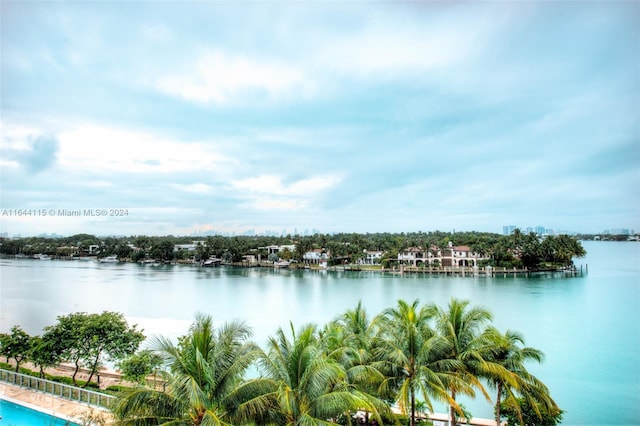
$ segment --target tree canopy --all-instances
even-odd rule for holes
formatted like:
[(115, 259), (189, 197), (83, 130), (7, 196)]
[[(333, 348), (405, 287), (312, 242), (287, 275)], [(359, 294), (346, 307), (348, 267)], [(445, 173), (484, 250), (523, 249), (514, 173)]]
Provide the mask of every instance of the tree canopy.
[(105, 311), (99, 314), (95, 313), (91, 314), (80, 312), (57, 317), (57, 324), (45, 328), (43, 339), (54, 344), (62, 359), (74, 363), (75, 369), (73, 376), (73, 383), (77, 384), (76, 377), (82, 365), (90, 370), (88, 384), (104, 360), (118, 361), (134, 353), (146, 336), (134, 326), (130, 327), (122, 314), (114, 312)]
[[(170, 375), (166, 389), (138, 388), (123, 397), (115, 411), (120, 425), (162, 424), (277, 425), (339, 425), (357, 422), (370, 425), (397, 424), (397, 413), (408, 415), (408, 424), (415, 425), (424, 411), (431, 411), (431, 400), (449, 403), (452, 417), (471, 415), (456, 400), (456, 394), (475, 396), (477, 390), (492, 404), (485, 386), (498, 387), (496, 405), (502, 409), (496, 419), (519, 414), (523, 420), (533, 411), (541, 421), (549, 414), (561, 413), (544, 384), (526, 370), (526, 361), (542, 361), (542, 352), (522, 345), (522, 336), (510, 330), (502, 334), (491, 325), (492, 317), (489, 311), (464, 300), (452, 299), (447, 307), (401, 301), (370, 319), (361, 304), (321, 327), (315, 324), (280, 329), (269, 339), (265, 351), (249, 341), (250, 331), (242, 322), (226, 323), (216, 330), (210, 317), (197, 317), (188, 334), (179, 339), (177, 346), (161, 337), (154, 349), (164, 359)], [(257, 372), (257, 377), (248, 378), (244, 376), (252, 364)]]
[[(399, 233), (350, 233), (276, 236), (210, 236), (197, 238), (188, 236), (150, 236), (96, 237), (85, 233), (63, 238), (52, 238), (36, 237), (17, 239), (0, 239), (0, 253), (8, 255), (23, 255), (45, 254), (56, 256), (76, 256), (89, 254), (89, 247), (94, 246), (92, 253), (102, 257), (115, 254), (120, 259), (141, 260), (147, 258), (163, 261), (183, 260), (187, 256), (199, 262), (213, 256), (228, 262), (241, 262), (244, 255), (261, 255), (266, 258), (265, 247), (276, 245), (280, 246), (291, 245), (295, 246), (294, 250), (285, 249), (279, 254), (282, 258), (302, 261), (305, 253), (318, 248), (330, 254), (328, 261), (332, 264), (355, 263), (364, 256), (364, 251), (380, 251), (384, 253), (379, 261), (386, 266), (398, 263), (398, 253), (410, 247), (420, 247), (427, 252), (437, 247), (444, 250), (450, 243), (460, 246), (468, 246), (475, 252), (489, 258), (485, 263), (492, 266), (537, 268), (545, 264), (570, 265), (574, 257), (582, 257), (587, 253), (576, 238), (565, 235), (555, 235), (541, 236), (533, 233), (525, 234), (517, 228), (510, 236), (484, 232), (458, 232), (454, 233), (438, 231)], [(194, 251), (176, 250), (176, 244), (193, 244), (196, 239)]]
[[(469, 301), (452, 298), (447, 306), (399, 300), (397, 304), (370, 318), (361, 303), (324, 325), (306, 324), (298, 328), (291, 324), (288, 332), (281, 328), (269, 339), (265, 351), (251, 341), (252, 329), (242, 321), (235, 320), (216, 326), (212, 317), (199, 313), (186, 335), (173, 342), (161, 336), (151, 341), (151, 348), (135, 353), (145, 335), (128, 325), (122, 314), (106, 311), (100, 314), (75, 313), (58, 317), (56, 324), (45, 328), (43, 336), (31, 337), (18, 326), (12, 327), (12, 333), (0, 335), (0, 353), (20, 363), (29, 358), (42, 368), (64, 361), (75, 363), (74, 380), (80, 366), (87, 366), (93, 376), (104, 360), (116, 361), (127, 378), (138, 381), (140, 385), (123, 394), (114, 408), (117, 424), (126, 425), (184, 424), (189, 425), (341, 425), (356, 422), (367, 425), (397, 424), (398, 415), (406, 415), (409, 426), (416, 424), (425, 411), (432, 411), (432, 400), (450, 404), (450, 418), (471, 415), (455, 398), (461, 393), (474, 397), (478, 391), (495, 407), (497, 423), (505, 417), (513, 424), (554, 426), (562, 419), (562, 411), (551, 397), (549, 389), (527, 369), (527, 362), (542, 362), (542, 351), (524, 345), (524, 337), (516, 331), (501, 332), (493, 326), (491, 313), (483, 307), (471, 305)], [(162, 390), (143, 380), (161, 364), (164, 370)], [(496, 400), (492, 403), (487, 387), (496, 391)], [(250, 368), (258, 373), (257, 377), (245, 377)]]

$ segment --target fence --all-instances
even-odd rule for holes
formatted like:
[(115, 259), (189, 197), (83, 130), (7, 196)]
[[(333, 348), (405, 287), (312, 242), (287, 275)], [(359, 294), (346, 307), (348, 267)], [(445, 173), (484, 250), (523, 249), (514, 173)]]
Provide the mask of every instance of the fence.
[(69, 385), (6, 370), (0, 370), (0, 381), (23, 387), (80, 403), (84, 403), (95, 406), (108, 408), (116, 398), (114, 396)]

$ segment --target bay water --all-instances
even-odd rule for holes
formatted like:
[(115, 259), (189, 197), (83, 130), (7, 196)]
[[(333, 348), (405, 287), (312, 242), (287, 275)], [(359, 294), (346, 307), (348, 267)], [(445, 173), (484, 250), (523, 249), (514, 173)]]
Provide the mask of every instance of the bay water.
[[(563, 424), (640, 424), (640, 244), (636, 242), (582, 242), (588, 254), (575, 262), (582, 275), (545, 274), (528, 276), (452, 277), (407, 274), (399, 275), (375, 272), (344, 272), (251, 268), (201, 268), (194, 266), (156, 266), (132, 264), (104, 264), (95, 262), (6, 259), (0, 260), (0, 332), (8, 332), (13, 325), (19, 325), (31, 335), (41, 334), (43, 327), (54, 324), (57, 316), (77, 312), (115, 311), (123, 313), (130, 324), (138, 324), (147, 336), (161, 335), (172, 338), (185, 334), (197, 313), (210, 314), (218, 324), (233, 319), (245, 320), (253, 329), (255, 341), (264, 347), (267, 338), (280, 327), (297, 327), (310, 322), (322, 325), (362, 301), (370, 317), (396, 305), (399, 299), (428, 303), (435, 302), (445, 308), (452, 296), (485, 307), (493, 313), (495, 326), (502, 330), (518, 330), (524, 335), (527, 345), (542, 350), (546, 356), (543, 365), (531, 364), (528, 368), (547, 384), (554, 398), (565, 412)], [(474, 400), (462, 400), (473, 416), (493, 418), (493, 407), (480, 396)]]

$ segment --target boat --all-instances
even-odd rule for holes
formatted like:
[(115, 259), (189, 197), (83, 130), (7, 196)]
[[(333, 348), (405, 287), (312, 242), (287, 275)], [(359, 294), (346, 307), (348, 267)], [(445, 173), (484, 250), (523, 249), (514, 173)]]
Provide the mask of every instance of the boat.
[(216, 267), (221, 265), (222, 259), (212, 257), (201, 263), (202, 268), (203, 267)]
[(98, 262), (103, 263), (116, 263), (118, 262), (117, 255), (111, 255), (101, 259), (98, 259)]
[(43, 254), (38, 254), (34, 255), (34, 258), (40, 260), (51, 260), (51, 257), (49, 255)]
[(289, 262), (285, 261), (281, 261), (277, 262), (274, 262), (274, 267), (279, 268), (288, 268), (290, 264)]

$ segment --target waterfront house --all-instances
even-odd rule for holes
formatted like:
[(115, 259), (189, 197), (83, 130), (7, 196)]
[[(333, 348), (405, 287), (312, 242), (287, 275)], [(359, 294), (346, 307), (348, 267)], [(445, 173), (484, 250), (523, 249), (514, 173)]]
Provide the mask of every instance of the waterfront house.
[(321, 249), (314, 249), (307, 252), (303, 255), (303, 261), (308, 264), (317, 264), (326, 263), (328, 259), (328, 254), (325, 250)]
[(266, 249), (268, 255), (273, 254), (277, 254), (285, 250), (286, 249), (290, 251), (290, 252), (294, 252), (296, 246), (294, 245), (272, 245), (264, 247), (260, 247), (260, 249)]
[(489, 259), (489, 257), (473, 252), (469, 246), (462, 245), (458, 246), (454, 246), (452, 242), (448, 242), (448, 246), (442, 249), (432, 246), (430, 250), (425, 250), (420, 247), (410, 247), (398, 253), (398, 262), (415, 266), (419, 266), (423, 265), (428, 266), (458, 267), (463, 266), (477, 266), (479, 261)]
[(242, 261), (243, 263), (256, 264), (258, 263), (258, 258), (256, 257), (257, 256), (252, 254), (242, 255)]
[(379, 264), (384, 253), (383, 251), (373, 251), (365, 250), (363, 251), (364, 257), (360, 259), (358, 259), (358, 264), (370, 265)]
[(204, 241), (192, 241), (192, 243), (186, 244), (175, 244), (174, 247), (174, 252), (185, 251), (190, 252), (194, 252), (197, 248), (200, 245), (204, 246), (206, 242)]
[(399, 263), (409, 264), (413, 266), (418, 266), (425, 265), (429, 266), (437, 260), (439, 260), (439, 251), (436, 246), (431, 246), (430, 250), (426, 250), (421, 247), (409, 247), (403, 250), (398, 253), (398, 259)]

